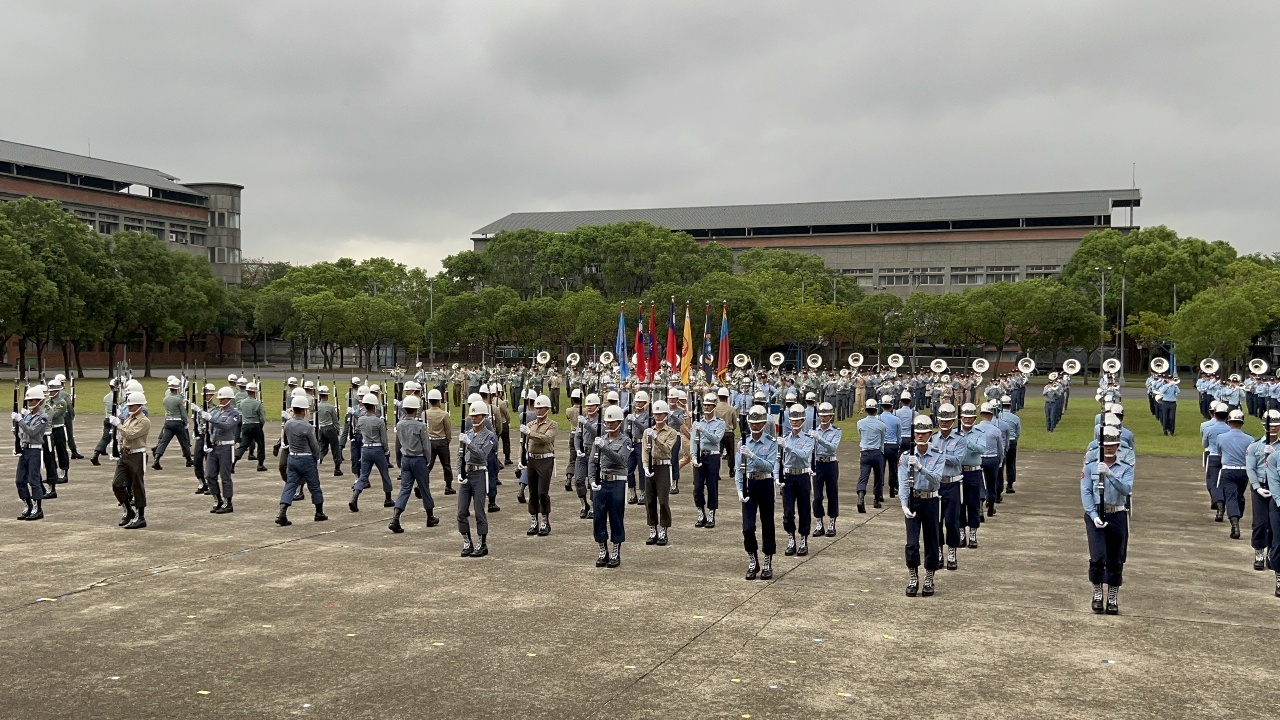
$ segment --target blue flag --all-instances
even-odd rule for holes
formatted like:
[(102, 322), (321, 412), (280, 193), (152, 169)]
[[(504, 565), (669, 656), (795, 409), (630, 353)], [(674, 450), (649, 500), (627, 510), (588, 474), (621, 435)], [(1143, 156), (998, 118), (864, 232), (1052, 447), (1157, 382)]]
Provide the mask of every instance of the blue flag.
[(625, 380), (629, 377), (628, 354), (627, 352), (625, 308), (620, 310), (618, 325), (617, 337), (615, 345), (615, 354), (620, 370), (620, 379)]
[(704, 319), (704, 340), (701, 360), (701, 364), (707, 383), (713, 382), (714, 378), (712, 344), (709, 320), (710, 303), (707, 303)]

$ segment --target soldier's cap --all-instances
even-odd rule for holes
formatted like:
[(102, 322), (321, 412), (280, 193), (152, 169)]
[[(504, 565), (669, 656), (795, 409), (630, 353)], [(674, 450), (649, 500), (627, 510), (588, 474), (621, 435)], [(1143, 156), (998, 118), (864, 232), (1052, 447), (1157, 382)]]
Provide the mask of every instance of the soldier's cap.
[(1012, 401), (1011, 397), (1007, 395), (1003, 395), (999, 398), (1002, 405), (1011, 405)]
[(1264, 417), (1274, 422), (1280, 421), (1280, 410), (1273, 409), (1267, 411)]
[(606, 401), (615, 403), (620, 401), (620, 397), (618, 391), (610, 390), (606, 395)]
[[(478, 402), (483, 402), (481, 396), (477, 393), (470, 393), (467, 398), (467, 403), (472, 404)], [(359, 395), (363, 396), (363, 392)]]
[(758, 390), (753, 393), (753, 401), (762, 400), (766, 399), (765, 392)]
[(912, 422), (913, 430), (916, 432), (932, 432), (933, 428), (933, 424), (931, 418), (925, 414), (918, 414)]
[(868, 399), (865, 404), (865, 409), (870, 410), (877, 410), (879, 407), (879, 405), (875, 399)]
[(1106, 413), (1104, 417), (1104, 426), (1112, 426), (1119, 427), (1121, 424), (1120, 418), (1113, 413)]
[(147, 401), (144, 394), (141, 392), (133, 392), (128, 395), (126, 402), (126, 405), (145, 405)]
[(972, 403), (964, 403), (960, 409), (960, 413), (961, 417), (976, 417), (978, 413), (978, 408)]
[(236, 380), (236, 384), (240, 386), (248, 385), (247, 384), (248, 381), (246, 377), (241, 376)]
[(768, 418), (767, 412), (764, 407), (757, 405), (753, 405), (748, 412), (747, 417), (747, 422), (750, 424), (761, 424), (767, 422)]
[(718, 389), (717, 394), (720, 397), (729, 397), (730, 395), (728, 388), (722, 386)]
[(638, 403), (641, 402), (649, 403), (649, 395), (646, 391), (642, 390), (637, 392), (635, 396), (634, 401)]
[(442, 401), (442, 394), (439, 389), (433, 388), (427, 392), (427, 397), (428, 401)]
[(894, 401), (892, 396), (886, 394), (881, 397), (880, 401), (882, 405), (891, 405)]
[(415, 395), (411, 395), (404, 398), (402, 402), (402, 407), (407, 410), (417, 410), (421, 408), (421, 398)]
[(310, 405), (309, 400), (305, 397), (293, 397), (291, 401), (291, 407), (294, 409), (309, 409)]
[(805, 420), (805, 407), (796, 403), (789, 408), (789, 420)]
[(822, 402), (818, 407), (818, 412), (820, 416), (834, 415), (834, 410), (833, 405), (829, 402)]
[(1228, 423), (1235, 422), (1244, 423), (1244, 413), (1239, 409), (1234, 410), (1230, 411), (1228, 418)]
[(217, 390), (217, 399), (221, 400), (226, 399), (234, 399), (234, 391), (230, 386), (225, 386)]
[(299, 397), (306, 398), (308, 397), (305, 389), (299, 388), (294, 388), (289, 395), (292, 397)]
[(717, 402), (717, 398), (715, 394), (709, 392), (704, 395), (703, 400), (703, 405), (715, 405)]
[(900, 396), (900, 400), (912, 400), (912, 395), (909, 390), (903, 390)]
[(1118, 445), (1120, 442), (1120, 432), (1117, 427), (1103, 427), (1102, 436), (1102, 445)]
[(805, 397), (806, 402), (811, 401), (816, 401), (817, 397), (814, 392), (806, 392)]
[[(250, 382), (246, 386), (246, 390), (250, 392), (257, 392), (259, 389), (259, 384)], [(322, 387), (321, 392), (327, 392), (327, 388)]]
[(591, 393), (586, 396), (584, 404), (587, 406), (597, 406), (601, 404), (601, 400), (599, 395), (595, 393)]
[(482, 401), (477, 400), (470, 403), (469, 412), (469, 416), (488, 416), (490, 413), (488, 405)]
[(670, 409), (668, 403), (663, 400), (656, 400), (652, 406), (652, 412), (655, 416), (668, 414)]
[(938, 418), (940, 421), (947, 420), (956, 420), (956, 410), (955, 406), (949, 403), (944, 403), (939, 406), (938, 413)]
[(42, 386), (38, 385), (28, 388), (25, 394), (25, 400), (44, 400), (44, 390)]
[(979, 411), (983, 414), (994, 414), (994, 404), (989, 401), (983, 403)]
[(1124, 412), (1124, 408), (1122, 404), (1118, 403), (1114, 403), (1111, 407), (1111, 412), (1119, 416), (1123, 416)]
[(603, 418), (604, 422), (621, 422), (624, 418), (624, 414), (621, 408), (615, 405), (606, 408)]
[(570, 393), (570, 399), (577, 398), (582, 398), (582, 391), (578, 388), (573, 388)]

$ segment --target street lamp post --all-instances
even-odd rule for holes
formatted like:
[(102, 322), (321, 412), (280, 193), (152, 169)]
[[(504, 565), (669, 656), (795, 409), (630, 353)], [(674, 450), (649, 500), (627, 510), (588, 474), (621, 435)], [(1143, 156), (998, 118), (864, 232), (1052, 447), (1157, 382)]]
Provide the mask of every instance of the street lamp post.
[[(1095, 267), (1094, 270), (1099, 273), (1100, 281), (1100, 306), (1101, 332), (1105, 335), (1106, 327), (1106, 316), (1105, 305), (1106, 285), (1108, 274), (1113, 270), (1111, 265), (1106, 267)], [(1105, 341), (1103, 341), (1100, 347), (1105, 347)], [(1100, 366), (1102, 361), (1100, 350)]]
[[(432, 277), (429, 281), (429, 322), (433, 321), (434, 314), (433, 285), (434, 280)], [(431, 369), (434, 370), (434, 326), (432, 326), (432, 331), (429, 335), (429, 364)]]

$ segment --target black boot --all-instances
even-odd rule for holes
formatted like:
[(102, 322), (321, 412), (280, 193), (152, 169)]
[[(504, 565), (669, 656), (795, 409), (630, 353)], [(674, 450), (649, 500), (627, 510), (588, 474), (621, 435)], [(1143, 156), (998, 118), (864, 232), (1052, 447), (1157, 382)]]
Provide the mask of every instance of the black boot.
[(162, 466), (160, 464), (158, 456), (154, 461), (152, 465), (152, 469), (157, 471), (162, 470)]
[(399, 534), (405, 532), (400, 522), (400, 517), (403, 511), (397, 508), (394, 512), (393, 517), (388, 526), (393, 533)]
[(43, 519), (44, 516), (42, 508), (42, 500), (34, 500), (34, 511), (25, 519), (32, 521)]
[(145, 519), (144, 508), (137, 508), (136, 516), (131, 522), (124, 526), (124, 529), (130, 530), (133, 529), (139, 529), (146, 528), (147, 524)]
[(857, 502), (857, 511), (864, 514), (866, 513), (865, 500), (865, 491), (859, 491), (857, 494), (858, 499)]
[(280, 504), (278, 514), (275, 519), (275, 523), (280, 526), (290, 526), (292, 523), (287, 516), (289, 505), (284, 504)]
[(791, 534), (788, 540), (786, 548), (784, 551), (784, 555), (789, 557), (796, 555), (796, 542), (794, 534)]
[(211, 514), (218, 514), (222, 507), (223, 501), (221, 497), (215, 497), (215, 505), (210, 511)]
[(1091, 605), (1091, 609), (1094, 614), (1102, 614), (1104, 611), (1104, 595), (1103, 586), (1100, 584), (1093, 584), (1093, 593)]
[(312, 521), (325, 521), (329, 518), (323, 513), (323, 503), (319, 503), (315, 505), (315, 513)]
[(386, 492), (384, 502), (384, 508), (391, 508), (395, 506), (395, 503), (392, 497), (390, 492)]
[(480, 545), (474, 549), (471, 556), (474, 557), (483, 557), (488, 555), (489, 551), (487, 545), (487, 535), (480, 535)]
[(530, 523), (526, 533), (527, 536), (533, 536), (537, 535), (538, 531), (538, 521), (536, 515), (530, 515)]
[(996, 513), (995, 506), (995, 502), (988, 501), (986, 505), (986, 517), (993, 517)]
[(124, 527), (134, 520), (135, 514), (134, 508), (128, 503), (124, 503), (125, 513), (124, 515), (117, 525), (120, 527)]
[(1280, 598), (1280, 571), (1276, 571), (1276, 585), (1275, 596)]
[(197, 488), (194, 494), (199, 495), (208, 494), (208, 489), (207, 485), (202, 481)]
[(801, 535), (799, 543), (796, 549), (796, 555), (801, 557), (808, 555), (808, 546), (807, 544), (808, 536)]
[(1231, 529), (1230, 534), (1230, 539), (1238, 539), (1241, 537), (1241, 533), (1239, 523), (1239, 518), (1233, 517), (1230, 520)]
[(489, 513), (495, 513), (500, 511), (501, 509), (493, 499), (488, 502), (487, 511)]
[(1223, 522), (1225, 515), (1225, 503), (1222, 503), (1217, 506), (1215, 518), (1215, 522)]
[(635, 488), (628, 488), (627, 498), (626, 502), (630, 505), (634, 505), (637, 504), (637, 496)]
[(621, 543), (615, 543), (612, 547), (606, 567), (609, 568), (617, 568), (621, 566), (620, 551)]
[(590, 508), (587, 502), (585, 497), (580, 498), (581, 506), (579, 515), (580, 519), (586, 519), (588, 515)]
[(946, 565), (946, 570), (953, 571), (958, 569), (957, 554), (956, 548), (952, 547), (947, 548)]
[(1119, 615), (1118, 602), (1118, 596), (1119, 588), (1115, 586), (1109, 586), (1107, 599), (1105, 613), (1109, 615)]
[(599, 550), (595, 565), (598, 568), (605, 567), (608, 561), (609, 555), (607, 543), (599, 543)]
[(967, 547), (970, 549), (978, 549), (977, 528), (973, 528), (969, 530), (968, 537), (968, 542)]
[(883, 496), (875, 496), (873, 502), (873, 509), (881, 509), (883, 506)]
[(95, 452), (90, 459), (90, 463), (94, 466), (100, 466), (100, 462), (99, 459), (100, 453)]
[(926, 569), (925, 575), (921, 591), (921, 596), (928, 597), (934, 595), (935, 591), (934, 581), (935, 571)]
[(1265, 550), (1255, 550), (1255, 558), (1253, 566), (1255, 571), (1261, 571), (1265, 569), (1266, 561)]
[(704, 526), (705, 529), (711, 529), (715, 528), (715, 510), (708, 510), (706, 522)]
[(918, 593), (920, 584), (918, 568), (909, 568), (909, 582), (905, 590), (905, 595), (908, 597), (916, 597)]
[(667, 528), (659, 527), (658, 534), (656, 544), (658, 546), (665, 546), (669, 543), (667, 532)]
[(537, 535), (542, 537), (549, 536), (551, 532), (551, 528), (548, 515), (543, 513), (538, 528)]
[(233, 504), (231, 499), (227, 498), (220, 508), (216, 512), (216, 514), (230, 514), (234, 512)]
[(434, 515), (434, 510), (427, 510), (426, 527), (428, 528), (436, 526), (440, 524), (440, 519)]
[(359, 512), (358, 499), (359, 499), (360, 491), (358, 490), (354, 490), (351, 498), (348, 505), (350, 512)]
[(649, 526), (648, 531), (649, 529), (647, 540), (646, 538), (645, 544), (651, 546), (656, 544), (657, 540), (657, 530), (656, 526)]
[(761, 572), (759, 576), (761, 580), (771, 580), (773, 576), (772, 563), (772, 555), (766, 555), (761, 566)]
[(464, 541), (460, 556), (463, 557), (471, 557), (474, 551), (470, 534), (463, 535)]
[(518, 503), (522, 504), (526, 504), (527, 500), (525, 494), (525, 486), (521, 485), (517, 498)]
[(700, 507), (698, 509), (698, 519), (695, 523), (695, 527), (700, 528), (705, 527), (706, 523), (706, 514), (704, 508)]
[(749, 562), (744, 579), (749, 580), (753, 580), (757, 578), (760, 569), (758, 557), (755, 553), (748, 553)]
[(29, 520), (34, 508), (33, 502), (30, 500), (25, 501), (25, 511), (18, 516), (17, 519), (22, 521)]

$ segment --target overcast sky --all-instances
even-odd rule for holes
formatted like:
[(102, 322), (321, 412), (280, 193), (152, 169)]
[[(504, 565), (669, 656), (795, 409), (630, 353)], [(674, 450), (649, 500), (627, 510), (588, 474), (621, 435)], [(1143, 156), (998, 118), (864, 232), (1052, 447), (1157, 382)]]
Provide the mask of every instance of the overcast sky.
[(184, 180), (244, 184), (244, 255), (301, 262), (384, 255), (435, 270), (446, 255), (470, 248), (470, 232), (512, 211), (755, 203), (1129, 187), (1133, 162), (1144, 197), (1136, 223), (1169, 225), (1181, 234), (1230, 241), (1243, 252), (1280, 250), (1280, 122), (1280, 3), (1180, 2), (781, 2), (476, 2), (242, 2), (6, 0), (0, 6), (0, 65), (6, 69), (0, 105), (0, 138), (81, 154), (161, 169)]

